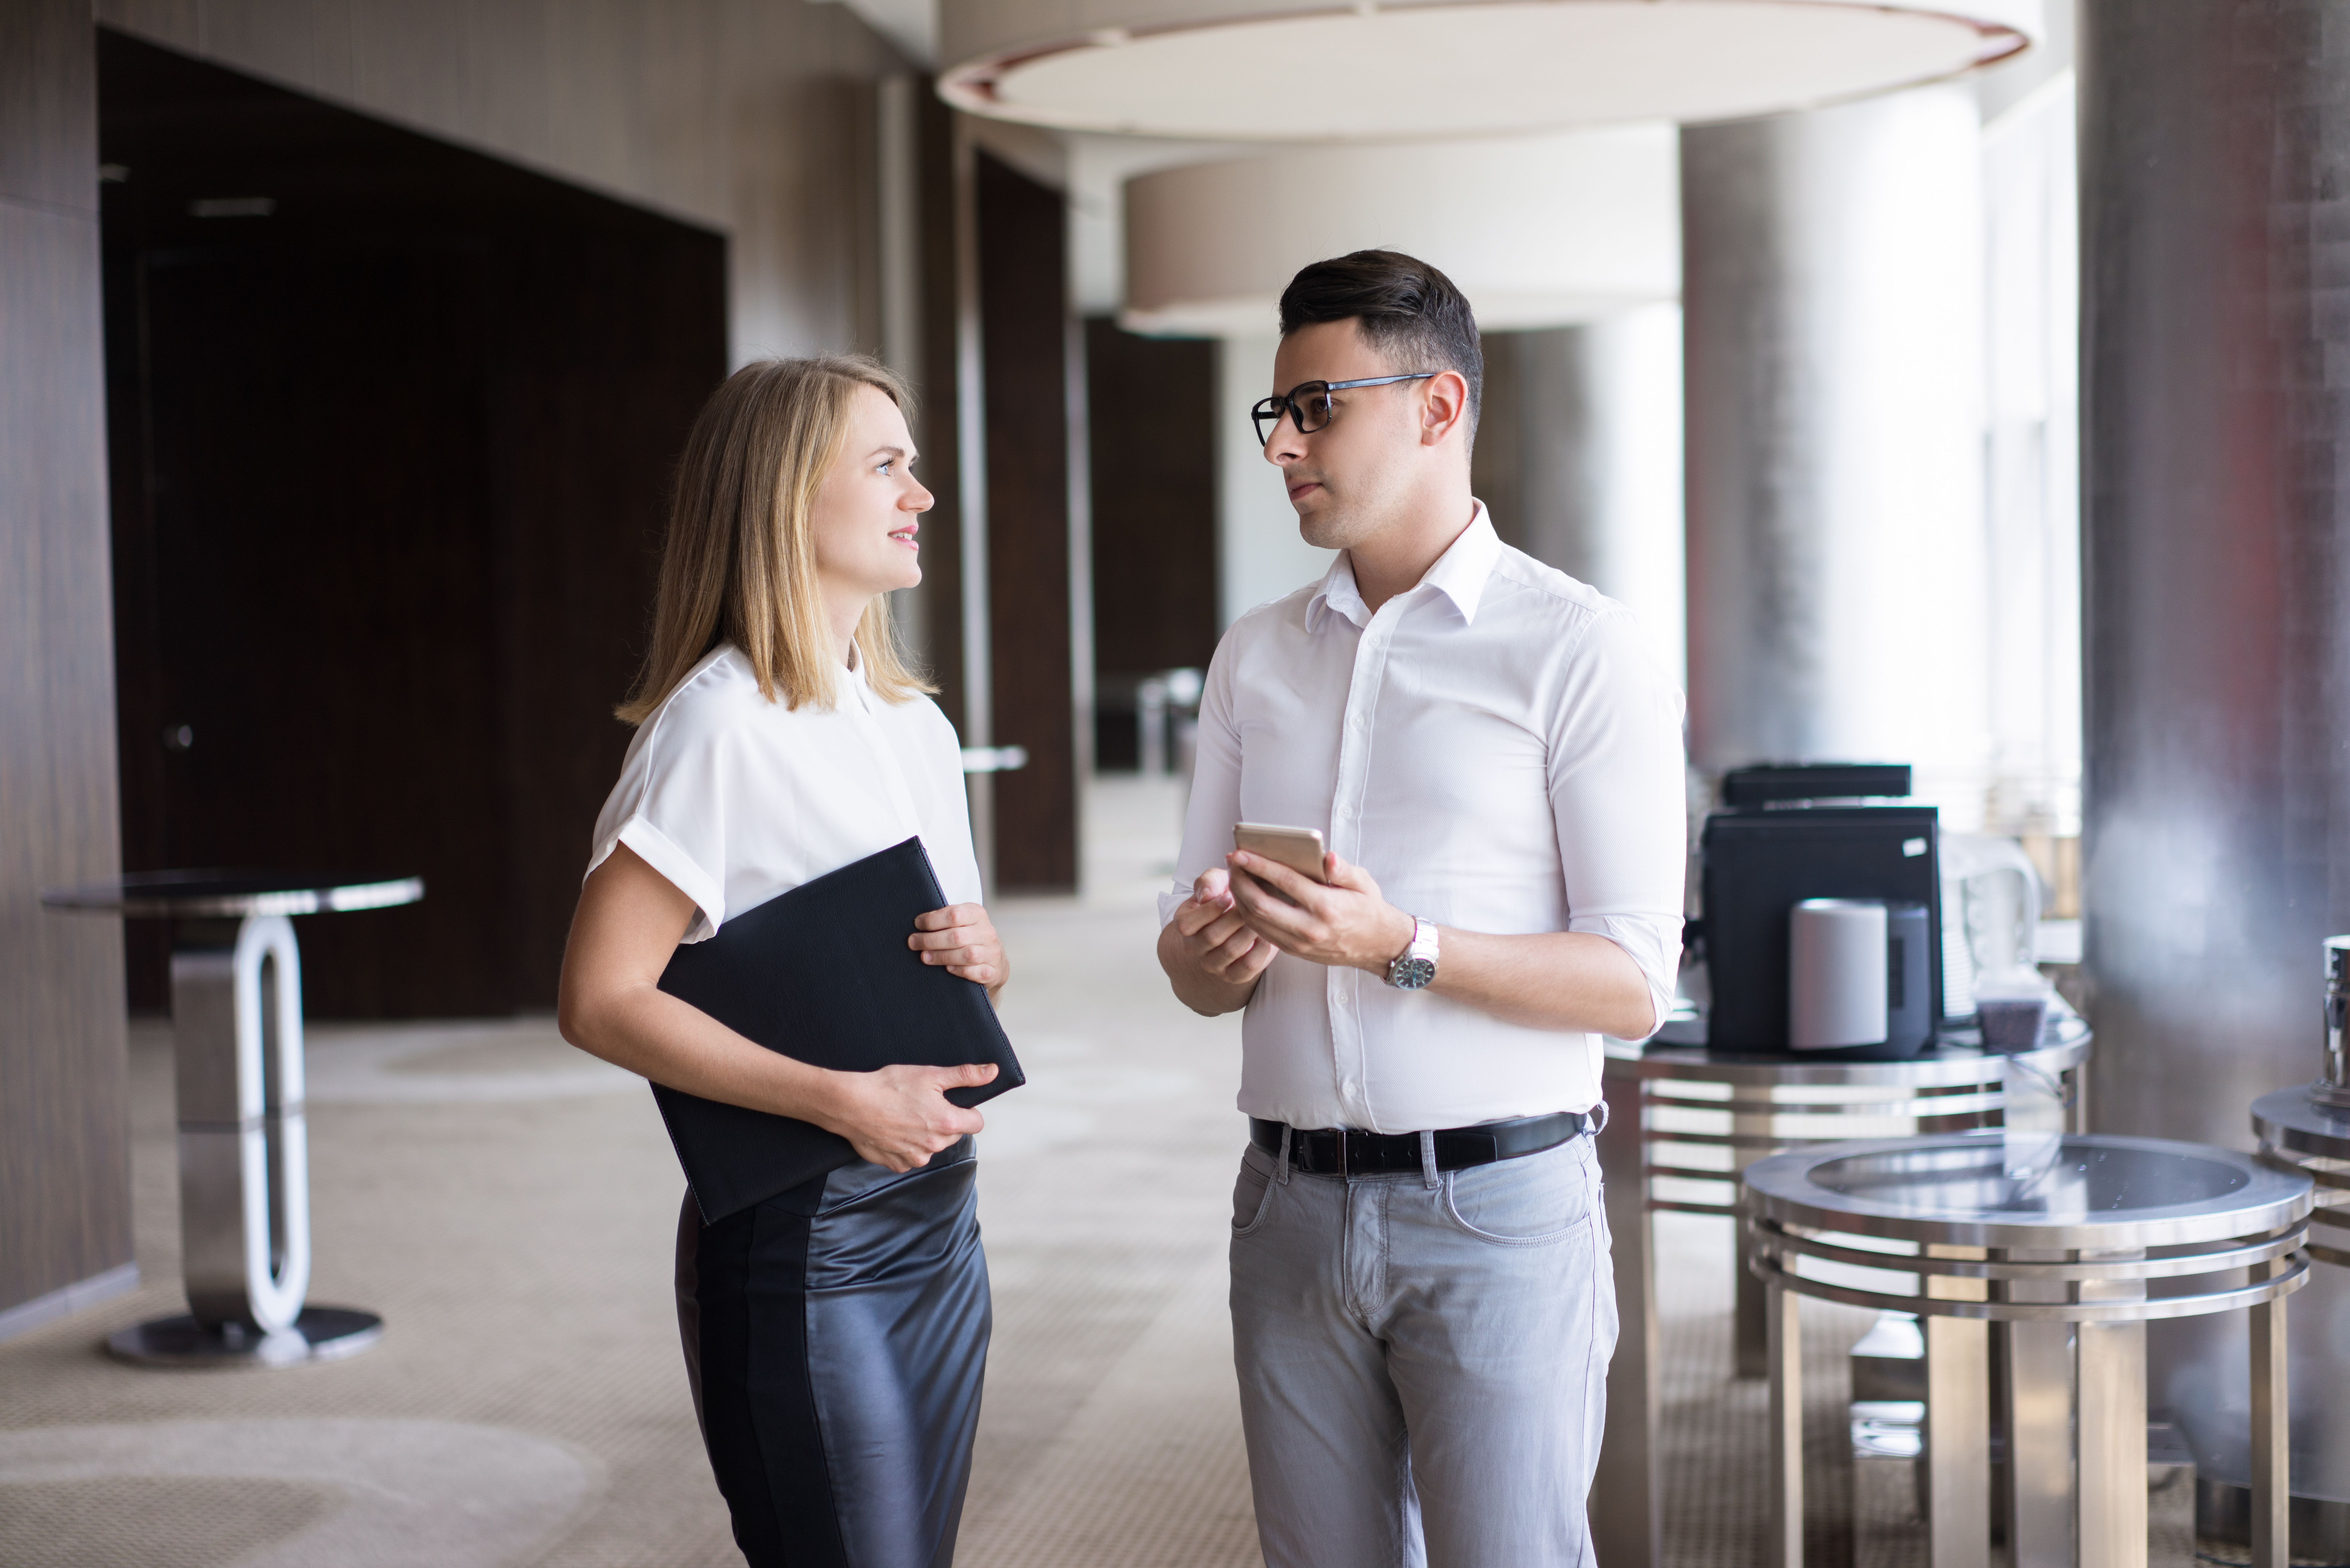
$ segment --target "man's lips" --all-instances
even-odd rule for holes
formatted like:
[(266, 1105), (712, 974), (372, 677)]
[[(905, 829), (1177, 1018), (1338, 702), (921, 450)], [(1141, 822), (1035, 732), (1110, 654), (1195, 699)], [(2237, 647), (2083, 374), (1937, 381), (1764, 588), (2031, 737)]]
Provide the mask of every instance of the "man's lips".
[(1325, 487), (1319, 482), (1308, 480), (1290, 484), (1287, 488), (1287, 493), (1294, 502), (1303, 498), (1312, 492)]

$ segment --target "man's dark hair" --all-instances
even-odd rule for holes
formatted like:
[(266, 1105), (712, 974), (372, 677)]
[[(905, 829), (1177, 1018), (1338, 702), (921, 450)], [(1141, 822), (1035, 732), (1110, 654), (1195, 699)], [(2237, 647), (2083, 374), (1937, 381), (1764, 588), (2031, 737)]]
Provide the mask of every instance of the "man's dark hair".
[(1400, 253), (1373, 248), (1309, 265), (1296, 273), (1279, 301), (1280, 328), (1284, 338), (1305, 327), (1354, 318), (1366, 340), (1399, 373), (1452, 369), (1464, 378), (1468, 389), (1469, 433), (1473, 440), (1482, 404), (1482, 359), (1479, 331), (1469, 303), (1447, 276), (1432, 265)]

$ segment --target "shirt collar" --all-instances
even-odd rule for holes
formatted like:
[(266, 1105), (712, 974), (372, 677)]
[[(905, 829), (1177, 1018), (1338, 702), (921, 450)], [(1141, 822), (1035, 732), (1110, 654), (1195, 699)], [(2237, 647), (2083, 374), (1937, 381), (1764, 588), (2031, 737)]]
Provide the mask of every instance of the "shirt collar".
[[(1430, 568), (1409, 594), (1433, 588), (1449, 598), (1466, 624), (1473, 624), (1484, 588), (1503, 547), (1483, 502), (1476, 500), (1471, 522)], [(1305, 609), (1308, 631), (1319, 631), (1326, 610), (1342, 614), (1359, 629), (1367, 625), (1371, 613), (1361, 595), (1347, 552), (1341, 551)]]

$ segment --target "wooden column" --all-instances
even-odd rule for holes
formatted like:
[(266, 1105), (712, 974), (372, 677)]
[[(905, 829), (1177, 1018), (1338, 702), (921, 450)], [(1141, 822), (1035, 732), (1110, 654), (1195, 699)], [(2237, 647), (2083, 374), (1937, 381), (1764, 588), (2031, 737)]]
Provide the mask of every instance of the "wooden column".
[(0, 1335), (132, 1281), (122, 941), (116, 921), (47, 915), (37, 902), (42, 887), (109, 877), (120, 870), (104, 414), (94, 36), (88, 0), (18, 0), (0, 9)]
[(984, 407), (985, 555), (992, 732), (978, 742), (1024, 747), (1027, 766), (994, 778), (994, 880), (1005, 891), (1075, 891), (1078, 880), (1077, 817), (1082, 752), (1077, 732), (1078, 648), (1084, 628), (1072, 505), (1072, 390), (1080, 381), (1066, 284), (1065, 217), (1062, 194), (978, 150), (973, 170), (981, 376)]

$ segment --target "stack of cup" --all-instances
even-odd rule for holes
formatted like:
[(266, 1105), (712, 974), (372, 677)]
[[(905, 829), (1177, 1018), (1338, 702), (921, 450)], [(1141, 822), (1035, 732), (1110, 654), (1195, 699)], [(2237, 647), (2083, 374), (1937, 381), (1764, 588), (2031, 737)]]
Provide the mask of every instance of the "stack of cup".
[(2033, 1049), (2039, 1045), (2049, 1011), (2051, 986), (2035, 970), (2015, 969), (1978, 981), (1975, 998), (1983, 1046), (1988, 1050), (2013, 1052)]

